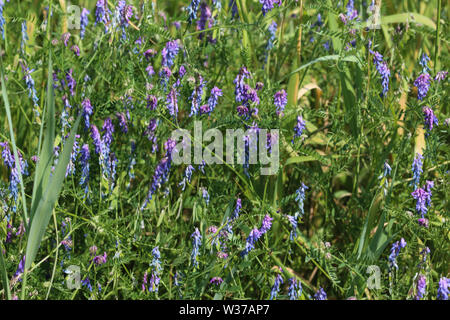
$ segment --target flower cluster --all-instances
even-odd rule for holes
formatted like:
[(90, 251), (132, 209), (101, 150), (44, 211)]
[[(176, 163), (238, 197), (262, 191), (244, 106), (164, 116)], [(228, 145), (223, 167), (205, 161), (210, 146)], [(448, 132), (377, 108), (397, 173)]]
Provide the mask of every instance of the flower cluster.
[(394, 266), (397, 270), (398, 268), (398, 266), (396, 260), (402, 248), (406, 247), (406, 242), (402, 237), (401, 240), (396, 242), (392, 245), (391, 252), (389, 256), (389, 268), (391, 271)]
[(191, 261), (194, 268), (198, 267), (198, 262), (199, 248), (201, 244), (202, 237), (197, 227), (194, 232), (191, 236), (192, 240), (193, 248), (191, 255)]

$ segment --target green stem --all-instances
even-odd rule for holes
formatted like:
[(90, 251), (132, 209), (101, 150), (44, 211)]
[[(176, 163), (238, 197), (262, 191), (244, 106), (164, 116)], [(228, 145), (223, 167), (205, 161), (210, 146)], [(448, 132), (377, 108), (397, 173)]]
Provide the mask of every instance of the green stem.
[(437, 18), (436, 37), (435, 50), (434, 69), (434, 73), (436, 74), (438, 58), (439, 53), (440, 35), (440, 26), (441, 4), (441, 0), (437, 0), (438, 7), (437, 10)]

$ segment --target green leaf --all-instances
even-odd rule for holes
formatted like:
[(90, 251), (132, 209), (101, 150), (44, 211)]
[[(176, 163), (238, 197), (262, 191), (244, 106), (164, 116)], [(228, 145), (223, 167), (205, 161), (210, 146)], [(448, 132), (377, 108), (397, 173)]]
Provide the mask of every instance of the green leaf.
[(10, 291), (8, 278), (7, 274), (6, 265), (4, 260), (3, 253), (2, 243), (0, 241), (0, 275), (2, 280), (4, 291), (5, 289), (6, 296), (8, 300), (11, 300), (11, 295)]
[(49, 180), (48, 186), (45, 190), (44, 196), (39, 199), (39, 203), (32, 219), (27, 243), (25, 268), (28, 269), (32, 264), (35, 258), (53, 210), (62, 188), (67, 168), (73, 148), (75, 137), (81, 118), (81, 113), (77, 119), (65, 144), (63, 151), (56, 167), (55, 171)]
[(396, 23), (408, 23), (415, 22), (419, 24), (421, 24), (431, 28), (436, 31), (436, 24), (429, 18), (418, 13), (410, 12), (406, 12), (408, 13), (403, 13), (386, 16), (382, 16), (381, 19), (381, 24), (384, 25)]
[(52, 56), (50, 50), (49, 57), (49, 61), (47, 85), (47, 103), (46, 120), (41, 123), (41, 127), (43, 127), (45, 123), (47, 124), (43, 146), (38, 155), (39, 161), (36, 168), (33, 189), (30, 224), (38, 205), (38, 199), (41, 199), (43, 193), (47, 188), (50, 176), (50, 172), (53, 161), (53, 153), (55, 138), (55, 105), (52, 72), (53, 74), (52, 63)]
[(339, 55), (330, 55), (326, 56), (323, 56), (313, 60), (295, 69), (290, 73), (283, 78), (286, 78), (316, 63), (326, 61), (335, 61), (339, 60), (347, 62), (351, 62), (358, 63), (359, 65), (360, 62), (356, 56), (352, 55), (344, 57), (342, 57)]

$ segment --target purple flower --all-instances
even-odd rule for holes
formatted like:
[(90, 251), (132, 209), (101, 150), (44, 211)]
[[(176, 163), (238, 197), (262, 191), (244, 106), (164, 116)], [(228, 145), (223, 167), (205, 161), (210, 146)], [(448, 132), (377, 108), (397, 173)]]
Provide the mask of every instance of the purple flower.
[(107, 259), (107, 255), (105, 251), (103, 255), (101, 255), (95, 256), (92, 261), (94, 264), (98, 266), (98, 265), (102, 265), (102, 264), (106, 263)]
[(85, 122), (85, 130), (87, 130), (90, 126), (90, 117), (93, 113), (93, 108), (91, 104), (90, 99), (87, 98), (82, 101), (82, 105), (83, 115)]
[[(205, 29), (207, 24), (209, 29), (212, 25), (212, 21), (210, 20), (212, 16), (211, 10), (205, 2), (201, 2), (200, 7), (201, 13), (200, 18), (197, 22), (197, 31), (200, 31)], [(199, 34), (198, 38), (201, 39), (205, 36), (203, 32)]]
[(424, 218), (419, 218), (418, 220), (418, 224), (423, 227), (428, 228), (429, 223), (428, 219)]
[(210, 197), (206, 188), (202, 188), (202, 196), (205, 201), (206, 205), (208, 206), (210, 199)]
[(106, 153), (109, 153), (111, 142), (112, 144), (114, 128), (111, 118), (107, 117), (109, 118), (106, 118), (103, 125), (102, 130), (104, 132), (103, 137), (103, 143), (105, 147), (108, 152)]
[(381, 81), (383, 89), (381, 95), (381, 97), (385, 97), (389, 88), (389, 83), (390, 71), (386, 62), (384, 60), (383, 62), (383, 57), (379, 52), (375, 52), (371, 50), (369, 51), (374, 55), (373, 62), (375, 65), (377, 71), (380, 75), (381, 77)]
[[(32, 98), (34, 105), (37, 106), (39, 99), (37, 96), (37, 92), (35, 88), (35, 83), (31, 75), (31, 73), (35, 70), (31, 70), (27, 67), (29, 66), (24, 66), (21, 62), (23, 72), (24, 74), (24, 79), (26, 84), (28, 88), (28, 96)], [(36, 116), (40, 116), (38, 112), (36, 113), (37, 110), (35, 110)]]
[(95, 125), (91, 125), (91, 136), (94, 144), (95, 150), (95, 151), (97, 154), (101, 154), (102, 152), (102, 145), (103, 145), (101, 137), (98, 129)]
[(427, 128), (427, 135), (429, 135), (434, 125), (438, 126), (438, 120), (433, 111), (434, 110), (429, 107), (425, 106), (422, 110), (424, 114), (424, 123)]
[(158, 100), (156, 96), (152, 95), (147, 95), (147, 99), (146, 97), (147, 103), (147, 108), (149, 108), (151, 110), (155, 110), (157, 106)]
[(293, 277), (289, 279), (289, 284), (288, 295), (290, 298), (290, 300), (297, 300), (297, 298), (301, 295), (302, 291), (302, 289), (301, 282)]
[(249, 235), (246, 240), (246, 246), (244, 250), (242, 251), (241, 256), (243, 256), (247, 255), (250, 251), (254, 249), (255, 242), (259, 239), (261, 235), (259, 230), (256, 228), (254, 228), (254, 229), (250, 231)]
[(422, 73), (414, 82), (414, 87), (415, 85), (418, 89), (418, 94), (417, 99), (419, 100), (423, 100), (426, 96), (430, 87), (430, 81), (432, 80), (431, 76), (427, 73)]
[(445, 79), (448, 74), (448, 72), (446, 71), (439, 71), (436, 75), (434, 79), (436, 81), (440, 82)]
[(68, 46), (68, 42), (70, 38), (71, 34), (69, 32), (62, 34), (62, 35), (61, 39), (66, 47)]
[(243, 117), (248, 117), (249, 115), (249, 111), (247, 107), (243, 105), (241, 105), (237, 107), (237, 111), (240, 116)]
[(418, 186), (420, 182), (420, 177), (423, 172), (422, 168), (423, 164), (422, 162), (423, 158), (423, 157), (420, 153), (416, 153), (412, 166), (413, 179), (412, 183), (414, 187), (414, 191)]
[(146, 71), (149, 77), (151, 78), (155, 73), (153, 66), (150, 64), (146, 67)]
[(399, 254), (401, 249), (405, 247), (407, 243), (406, 242), (402, 237), (401, 240), (396, 242), (392, 245), (391, 252), (389, 256), (389, 268), (391, 271), (394, 266), (397, 270), (398, 268), (398, 266), (396, 260)]
[(277, 24), (275, 21), (272, 21), (268, 28), (268, 32), (270, 36), (266, 46), (266, 58), (267, 60), (268, 52), (268, 51), (272, 49), (274, 46), (274, 44), (273, 43), (276, 38)]
[(72, 74), (73, 73), (73, 69), (71, 69), (67, 72), (66, 73), (66, 77), (67, 85), (69, 89), (72, 96), (76, 95), (75, 94), (76, 81), (75, 80)]
[(185, 175), (183, 179), (179, 184), (181, 187), (182, 185), (182, 191), (184, 191), (186, 186), (187, 181), (188, 182), (190, 183), (191, 181), (193, 171), (195, 170), (193, 166), (191, 165), (186, 166)]
[(233, 19), (237, 16), (239, 19), (239, 15), (236, 1), (238, 0), (229, 0), (229, 8), (231, 8), (232, 14), (232, 19)]
[(87, 287), (90, 291), (91, 293), (93, 289), (92, 288), (90, 281), (88, 277), (85, 278), (85, 279), (81, 281), (81, 283), (82, 285)]
[(23, 21), (21, 25), (21, 32), (22, 36), (21, 43), (21, 50), (22, 54), (25, 54), (24, 48), (26, 43), (29, 39), (27, 32), (27, 22), (25, 21)]
[(156, 129), (158, 125), (158, 121), (155, 119), (151, 119), (148, 126), (147, 127), (144, 132), (144, 135), (153, 143), (152, 148), (152, 153), (155, 153), (158, 149), (156, 131)]
[(156, 192), (168, 179), (170, 171), (171, 165), (171, 154), (176, 144), (174, 140), (168, 139), (165, 144), (166, 154), (164, 158), (160, 161), (156, 168), (153, 176), (152, 183), (149, 190), (145, 201), (141, 208), (141, 211), (145, 209), (152, 197)]
[[(79, 145), (77, 139), (81, 138), (80, 137), (80, 135), (75, 135), (75, 138), (72, 151), (70, 158), (70, 160), (66, 170), (66, 177), (71, 175), (75, 174), (75, 170), (76, 170), (75, 166), (76, 160), (80, 151)], [(68, 134), (64, 139), (64, 140), (68, 138)]]
[[(9, 190), (12, 197), (17, 202), (19, 192), (18, 188), (20, 183), (19, 167), (22, 175), (28, 175), (28, 170), (27, 172), (28, 165), (26, 161), (23, 157), (20, 151), (18, 151), (18, 158), (19, 164), (16, 163), (15, 158), (10, 150), (8, 143), (4, 142), (5, 143), (0, 143), (0, 145), (3, 149), (1, 155), (4, 162), (6, 166), (10, 168), (10, 177)], [(11, 208), (15, 213), (16, 207), (15, 205)]]
[(423, 298), (426, 292), (426, 278), (425, 276), (421, 274), (418, 279), (417, 284), (417, 294), (416, 292), (415, 300), (419, 300)]
[(161, 257), (158, 245), (157, 247), (153, 248), (152, 253), (153, 259), (151, 264), (149, 265), (153, 266), (152, 275), (150, 281), (149, 288), (149, 292), (158, 292), (158, 289), (160, 280), (160, 276), (162, 269), (161, 264), (161, 260), (160, 259)]
[(314, 296), (314, 300), (327, 300), (327, 295), (323, 288), (320, 287), (319, 289)]
[(428, 73), (430, 70), (429, 66), (428, 68), (428, 63), (430, 60), (430, 59), (427, 54), (423, 53), (421, 58), (419, 62), (419, 63), (423, 68), (422, 72), (424, 73)]
[(223, 279), (219, 277), (213, 277), (210, 281), (211, 284), (220, 285), (223, 281)]
[(241, 67), (239, 72), (234, 81), (233, 82), (235, 85), (235, 96), (236, 102), (243, 102), (246, 95), (245, 83), (244, 81), (247, 77), (247, 79), (251, 78), (251, 76), (249, 72), (245, 66)]
[(201, 241), (202, 237), (197, 227), (194, 232), (191, 236), (192, 240), (193, 248), (191, 255), (191, 260), (194, 267), (195, 269), (198, 265), (198, 262), (199, 248), (201, 244)]
[(347, 11), (346, 15), (348, 20), (352, 20), (358, 17), (358, 12), (355, 8), (354, 10), (354, 2), (353, 0), (349, 0), (349, 1), (346, 6)]
[(88, 17), (88, 16), (90, 13), (90, 11), (85, 8), (83, 8), (80, 17), (80, 38), (83, 39), (84, 39), (86, 28), (89, 22)]
[(174, 59), (177, 55), (180, 49), (180, 48), (177, 41), (173, 40), (166, 43), (166, 45), (163, 49), (161, 53), (162, 55), (162, 65), (171, 68), (174, 63)]
[(167, 67), (163, 66), (165, 67), (162, 67), (159, 73), (159, 77), (161, 78), (161, 85), (165, 86), (164, 87), (164, 91), (165, 91), (170, 78), (172, 74), (171, 70)]
[(128, 127), (125, 114), (121, 112), (117, 112), (116, 114), (117, 118), (119, 121), (119, 127), (120, 127), (122, 132), (124, 133), (128, 133)]
[(81, 173), (80, 184), (83, 188), (84, 186), (84, 192), (85, 196), (86, 196), (89, 190), (88, 188), (89, 174), (90, 167), (89, 166), (90, 153), (88, 144), (84, 144), (81, 148), (80, 155), (80, 161), (82, 169), (81, 168), (82, 175)]
[(274, 105), (275, 105), (277, 109), (276, 110), (277, 115), (282, 116), (283, 116), (283, 112), (285, 107), (287, 103), (287, 94), (285, 90), (284, 89), (275, 93), (274, 98)]
[(297, 230), (298, 222), (296, 216), (286, 215), (291, 225), (292, 230), (291, 230), (290, 235), (290, 239), (292, 242), (297, 235)]
[(2, 38), (5, 39), (5, 29), (4, 27), (6, 23), (6, 20), (5, 20), (3, 15), (4, 5), (5, 4), (3, 0), (0, 0), (0, 31), (2, 34)]
[(281, 0), (259, 0), (259, 1), (262, 5), (262, 12), (264, 17), (265, 15), (265, 14), (273, 9), (275, 4), (278, 4), (278, 6), (281, 6), (282, 2)]
[(259, 228), (259, 232), (261, 236), (267, 232), (268, 231), (269, 231), (272, 225), (272, 222), (273, 218), (272, 218), (267, 214), (266, 214), (262, 222), (262, 225), (260, 229)]
[[(277, 274), (272, 288), (271, 291), (270, 301), (271, 300), (276, 299), (277, 296), (280, 290), (280, 287), (284, 282), (282, 278), (281, 274)], [(281, 273), (281, 269), (280, 267), (280, 271)]]
[(178, 110), (178, 102), (177, 98), (179, 94), (175, 88), (172, 88), (167, 96), (166, 100), (167, 106), (168, 111), (169, 109), (169, 114), (175, 119), (177, 118)]
[(222, 90), (217, 87), (215, 87), (211, 89), (211, 93), (210, 96), (208, 100), (208, 104), (210, 112), (208, 113), (211, 113), (215, 108), (218, 102), (218, 98), (222, 96), (223, 96)]
[(206, 81), (204, 81), (203, 77), (199, 75), (198, 78), (198, 82), (192, 93), (190, 97), (191, 105), (191, 111), (189, 115), (190, 117), (199, 113), (199, 110), (202, 98), (203, 92), (203, 90), (206, 84)]
[(439, 285), (437, 295), (437, 299), (440, 300), (448, 300), (449, 291), (450, 283), (450, 279), (449, 279), (445, 277), (441, 277), (439, 281)]
[(105, 26), (105, 32), (108, 32), (108, 27), (110, 19), (109, 14), (111, 14), (111, 12), (108, 7), (107, 5), (107, 1), (103, 0), (98, 0), (96, 4), (96, 9), (95, 13), (96, 17), (96, 24), (102, 22)]
[(71, 49), (74, 53), (75, 55), (79, 57), (80, 55), (80, 50), (78, 46), (77, 45), (73, 45), (71, 48)]
[(411, 193), (411, 194), (416, 201), (416, 212), (420, 214), (423, 219), (428, 210), (427, 206), (427, 202), (429, 201), (430, 196), (428, 192), (421, 188), (417, 188), (416, 190)]
[[(308, 188), (309, 190), (309, 187), (308, 187), (302, 182), (300, 187), (296, 190), (296, 196), (295, 201), (299, 202), (298, 203), (300, 212), (299, 211), (300, 216), (303, 216), (304, 214), (304, 207), (305, 193)], [(296, 213), (296, 217), (298, 214), (299, 213)]]
[(14, 277), (16, 280), (17, 281), (21, 276), (24, 272), (25, 264), (25, 254), (20, 261), (17, 269), (14, 275)]
[(240, 211), (242, 207), (242, 202), (240, 198), (238, 198), (236, 202), (236, 204), (235, 208), (231, 217), (232, 220), (236, 220), (239, 216)]
[(294, 128), (294, 135), (292, 140), (292, 144), (294, 144), (294, 142), (297, 137), (301, 137), (305, 128), (306, 128), (306, 124), (302, 117), (303, 116), (297, 116), (297, 123), (295, 127)]
[(153, 49), (149, 49), (144, 52), (144, 56), (148, 62), (149, 60), (149, 59), (155, 56), (157, 52), (155, 52), (157, 51)]

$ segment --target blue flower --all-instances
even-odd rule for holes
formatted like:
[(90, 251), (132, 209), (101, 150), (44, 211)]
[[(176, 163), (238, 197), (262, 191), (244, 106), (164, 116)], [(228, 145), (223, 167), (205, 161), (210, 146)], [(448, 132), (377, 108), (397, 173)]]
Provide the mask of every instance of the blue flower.
[(282, 117), (284, 109), (288, 101), (287, 100), (287, 94), (285, 90), (284, 89), (275, 93), (274, 98), (274, 104), (276, 107), (276, 111), (277, 115), (281, 115)]
[(90, 117), (93, 113), (93, 108), (91, 104), (90, 99), (87, 98), (82, 101), (82, 114), (84, 118), (85, 122), (85, 130), (87, 130), (90, 126)]
[(190, 4), (187, 8), (188, 16), (188, 22), (191, 23), (196, 17), (198, 9), (200, 2), (200, 0), (192, 0)]
[[(276, 299), (277, 296), (280, 290), (280, 285), (284, 283), (284, 282), (282, 278), (281, 274), (277, 274), (277, 275), (274, 282), (273, 286), (271, 290), (271, 293), (270, 300)], [(281, 269), (280, 267), (280, 271), (281, 273)]]
[(437, 117), (436, 117), (432, 108), (426, 106), (422, 109), (424, 116), (424, 123), (427, 130), (427, 137), (431, 132), (432, 130), (434, 125), (436, 125), (437, 126), (439, 122), (438, 121)]
[(262, 12), (264, 17), (265, 15), (265, 14), (273, 9), (275, 4), (278, 4), (278, 6), (281, 6), (282, 2), (281, 0), (259, 0), (259, 1), (262, 5)]
[(193, 248), (191, 255), (191, 261), (194, 267), (194, 268), (198, 267), (198, 262), (199, 248), (201, 244), (201, 241), (202, 237), (197, 227), (195, 230), (193, 234), (191, 236), (192, 240)]
[(297, 122), (294, 128), (294, 135), (292, 140), (292, 144), (294, 144), (294, 142), (297, 137), (301, 137), (306, 127), (306, 124), (302, 117), (303, 116), (297, 116)]
[(418, 94), (417, 99), (419, 100), (423, 100), (426, 96), (430, 87), (430, 81), (432, 80), (431, 76), (427, 73), (422, 73), (414, 82), (414, 87), (415, 85), (418, 89)]
[(193, 166), (191, 165), (186, 166), (185, 175), (183, 179), (179, 184), (181, 187), (182, 185), (182, 191), (184, 191), (186, 186), (187, 181), (189, 184), (191, 181), (193, 171), (195, 170)]
[(84, 39), (86, 28), (89, 22), (88, 17), (88, 16), (90, 13), (90, 11), (85, 8), (83, 8), (80, 17), (80, 38), (83, 39)]
[(81, 170), (82, 174), (81, 172), (80, 185), (85, 188), (84, 189), (84, 195), (85, 197), (88, 193), (89, 189), (88, 185), (89, 179), (89, 169), (90, 171), (89, 163), (90, 155), (89, 146), (88, 144), (84, 144), (81, 148), (80, 155), (80, 161), (82, 169)]
[(158, 292), (158, 290), (160, 279), (160, 275), (162, 270), (160, 257), (161, 258), (160, 252), (158, 246), (157, 246), (153, 248), (152, 253), (153, 259), (150, 265), (153, 266), (152, 275), (150, 280), (149, 289), (148, 287), (149, 292)]
[(299, 296), (301, 296), (302, 291), (302, 287), (301, 282), (293, 277), (289, 279), (289, 284), (288, 295), (291, 301), (292, 300), (297, 300)]
[(259, 230), (260, 236), (261, 236), (270, 230), (271, 226), (272, 226), (272, 222), (273, 218), (271, 218), (267, 213), (263, 219), (261, 228)]
[(259, 239), (261, 235), (259, 230), (256, 228), (254, 228), (254, 229), (250, 231), (249, 235), (246, 240), (246, 244), (245, 249), (241, 252), (241, 256), (243, 256), (247, 255), (250, 251), (254, 249), (255, 242)]
[(222, 96), (223, 96), (222, 90), (217, 87), (215, 87), (211, 89), (211, 93), (209, 99), (208, 98), (209, 113), (211, 113), (215, 108), (218, 102), (218, 98)]
[(414, 190), (417, 189), (417, 188), (420, 183), (420, 177), (422, 172), (423, 174), (422, 165), (423, 167), (422, 159), (423, 161), (423, 157), (420, 153), (416, 153), (416, 155), (413, 162), (412, 167), (413, 178), (412, 183), (414, 187)]
[[(200, 74), (198, 77), (198, 83), (194, 89), (191, 95), (189, 100), (191, 101), (191, 111), (189, 115), (189, 117), (193, 116), (198, 114), (201, 103), (203, 92), (203, 90), (206, 84), (206, 82)], [(207, 110), (210, 112), (213, 110)]]
[(438, 301), (439, 300), (448, 300), (450, 283), (450, 279), (446, 278), (447, 277), (444, 277), (440, 278), (437, 296)]
[(415, 300), (419, 300), (423, 298), (426, 292), (426, 278), (425, 276), (421, 274), (418, 279), (417, 284), (417, 294), (416, 292)]
[(167, 96), (166, 100), (167, 104), (167, 109), (169, 110), (169, 114), (175, 119), (177, 118), (178, 110), (178, 105), (177, 96), (179, 95), (176, 89), (174, 88), (172, 88)]
[(174, 63), (174, 59), (177, 55), (180, 49), (180, 48), (177, 41), (173, 40), (166, 43), (166, 45), (161, 52), (162, 56), (162, 65), (171, 68)]
[(320, 287), (319, 289), (314, 296), (314, 300), (327, 300), (327, 295), (323, 288)]
[(108, 32), (108, 26), (110, 21), (110, 17), (109, 16), (111, 13), (107, 5), (107, 1), (103, 0), (98, 0), (96, 4), (96, 9), (95, 13), (96, 17), (96, 23), (94, 24), (100, 23), (100, 22), (104, 24), (105, 28), (105, 32)]
[(391, 271), (394, 266), (397, 270), (398, 268), (398, 266), (396, 260), (402, 248), (406, 247), (407, 243), (406, 242), (402, 237), (401, 240), (396, 242), (392, 245), (391, 252), (389, 256), (389, 268)]

